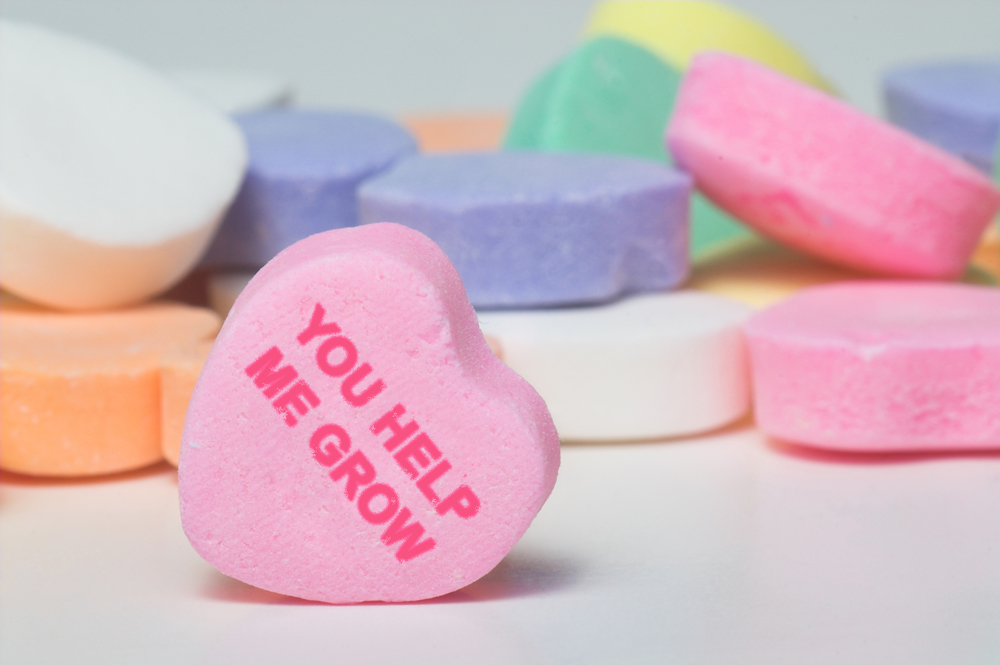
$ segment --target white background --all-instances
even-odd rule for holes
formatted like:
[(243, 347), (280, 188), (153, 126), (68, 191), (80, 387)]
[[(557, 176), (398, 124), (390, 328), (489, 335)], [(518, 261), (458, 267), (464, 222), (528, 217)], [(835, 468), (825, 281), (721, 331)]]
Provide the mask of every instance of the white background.
[[(512, 109), (530, 80), (576, 43), (592, 4), (589, 0), (80, 0), (2, 0), (0, 14), (35, 21), (105, 43), (161, 67), (185, 67), (206, 65), (269, 71), (293, 81), (303, 104), (348, 106), (390, 113), (419, 111)], [(732, 2), (775, 28), (808, 55), (815, 66), (839, 86), (844, 95), (872, 113), (880, 109), (878, 77), (888, 67), (918, 59), (992, 54), (1000, 57), (1000, 0), (739, 0)]]

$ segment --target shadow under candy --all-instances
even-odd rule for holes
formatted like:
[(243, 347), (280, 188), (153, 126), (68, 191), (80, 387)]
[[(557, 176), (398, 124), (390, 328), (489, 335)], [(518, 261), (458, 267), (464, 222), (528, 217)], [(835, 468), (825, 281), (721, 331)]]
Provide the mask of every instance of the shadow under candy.
[[(488, 574), (464, 588), (442, 596), (426, 600), (391, 604), (444, 604), (478, 602), (516, 598), (549, 593), (574, 586), (581, 579), (581, 568), (576, 562), (537, 554), (526, 554), (512, 553), (507, 556)], [(327, 605), (328, 603), (297, 598), (261, 589), (232, 578), (212, 568), (201, 595), (206, 598), (225, 602), (267, 605)], [(381, 601), (371, 601), (360, 605), (386, 605)]]
[(580, 581), (582, 576), (581, 566), (577, 562), (564, 558), (549, 557), (535, 553), (531, 554), (510, 553), (493, 570), (475, 582), (459, 590), (440, 597), (417, 602), (428, 604), (445, 603), (479, 602), (524, 597), (549, 593), (572, 587)]
[(87, 476), (35, 476), (13, 472), (5, 470), (0, 470), (0, 484), (8, 484), (28, 487), (33, 486), (42, 487), (61, 486), (94, 485), (143, 479), (155, 476), (173, 474), (176, 478), (176, 469), (164, 461), (148, 466), (137, 469), (113, 473)]
[(809, 446), (766, 437), (766, 445), (768, 449), (779, 454), (807, 461), (822, 463), (846, 465), (884, 465), (907, 464), (954, 459), (1000, 459), (1000, 443), (996, 450), (982, 449), (967, 449), (923, 451), (879, 451), (875, 452), (855, 451), (843, 451), (815, 448)]

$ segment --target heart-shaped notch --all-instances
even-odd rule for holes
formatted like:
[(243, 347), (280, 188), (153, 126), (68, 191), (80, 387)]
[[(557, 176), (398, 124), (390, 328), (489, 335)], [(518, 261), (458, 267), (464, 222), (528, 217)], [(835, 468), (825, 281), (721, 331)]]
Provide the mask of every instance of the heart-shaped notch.
[(181, 512), (185, 532), (199, 554), (225, 574), (261, 588), (306, 599), (338, 603), (420, 600), (455, 591), (489, 572), (520, 538), (552, 490), (559, 465), (559, 442), (550, 416), (539, 394), (490, 353), (455, 269), (433, 242), (416, 232), (391, 223), (319, 233), (288, 248), (262, 269), (239, 298), (218, 337), (193, 394), (184, 431), (179, 473)]

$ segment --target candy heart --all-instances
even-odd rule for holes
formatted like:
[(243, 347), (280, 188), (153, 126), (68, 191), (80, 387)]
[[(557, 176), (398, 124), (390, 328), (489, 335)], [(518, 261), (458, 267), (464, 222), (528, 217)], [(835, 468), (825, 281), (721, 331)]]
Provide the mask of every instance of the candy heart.
[(214, 346), (192, 397), (182, 442), (179, 481), (183, 526), (194, 548), (223, 573), (267, 590), (325, 602), (408, 601), (438, 596), (463, 587), (491, 570), (522, 535), (554, 486), (559, 460), (558, 438), (544, 402), (530, 386), (491, 355), (454, 267), (428, 238), (398, 225), (378, 224), (317, 234), (282, 252), (256, 275), (234, 306)]
[(652, 51), (676, 69), (684, 71), (696, 55), (704, 51), (723, 51), (755, 60), (810, 85), (831, 90), (830, 85), (791, 44), (753, 17), (723, 3), (700, 0), (675, 0), (671, 2), (623, 2), (606, 0), (596, 5), (584, 33), (585, 37), (614, 36), (631, 41)]
[(543, 153), (524, 151), (426, 155), (403, 159), (391, 170), (366, 182), (358, 191), (358, 224), (396, 222), (426, 234), (440, 246), (457, 267), (470, 299), (477, 309), (548, 307), (609, 301), (627, 293), (675, 288), (687, 277), (690, 178), (676, 170), (644, 160), (600, 155)]
[(160, 442), (164, 458), (171, 464), (178, 465), (183, 429), (188, 405), (199, 375), (215, 340), (203, 340), (174, 349), (160, 358)]
[(896, 452), (1000, 449), (1000, 290), (979, 286), (898, 281), (856, 281), (812, 287), (754, 316), (745, 327), (751, 359), (757, 425), (763, 432), (778, 439), (814, 447), (859, 452)]
[[(672, 110), (681, 74), (650, 51), (624, 40), (611, 37), (599, 37), (581, 45), (538, 78), (524, 96), (512, 119), (504, 141), (504, 148), (511, 149), (600, 153), (637, 157), (668, 163), (670, 159), (663, 144), (662, 136)], [(697, 255), (714, 245), (732, 238), (746, 236), (751, 232), (694, 192), (691, 201), (691, 250)]]
[(984, 229), (1000, 207), (1000, 191), (985, 176), (960, 160), (896, 128), (753, 62), (720, 53), (697, 55), (682, 84), (666, 138), (675, 162), (694, 177), (697, 186), (713, 203), (782, 244), (856, 270), (897, 277), (951, 279), (960, 277)]
[(246, 136), (249, 148), (249, 166), (239, 192), (202, 260), (202, 265), (211, 268), (258, 269), (282, 250), (314, 233), (358, 225), (357, 190), (362, 182), (388, 169), (399, 158), (415, 151), (416, 145), (407, 131), (390, 121), (372, 114), (324, 110), (272, 109), (239, 114), (234, 118)]
[(671, 437), (711, 430), (738, 419), (750, 408), (750, 394), (742, 327), (751, 310), (743, 304), (708, 294), (685, 291), (637, 295), (604, 306), (486, 312), (478, 314), (482, 331), (497, 341), (498, 355), (542, 394), (563, 441), (614, 441)]
[[(161, 423), (171, 418), (161, 402), (164, 359), (184, 348), (212, 339), (222, 321), (210, 310), (167, 302), (153, 302), (132, 308), (95, 312), (60, 312), (22, 301), (0, 293), (0, 468), (28, 475), (67, 477), (90, 476), (128, 471), (157, 463), (163, 458)], [(186, 398), (169, 400), (180, 410), (186, 405)]]
[(986, 173), (992, 173), (995, 155), (1000, 143), (1000, 59), (939, 61), (903, 66), (888, 72), (883, 78), (884, 96), (887, 114), (891, 122), (955, 155), (959, 156)]
[(204, 252), (237, 191), (247, 163), (246, 140), (233, 121), (173, 85), (156, 72), (118, 53), (47, 29), (11, 21), (0, 21), (0, 216), (0, 285), (24, 298), (62, 310), (105, 309), (140, 303), (182, 279)]

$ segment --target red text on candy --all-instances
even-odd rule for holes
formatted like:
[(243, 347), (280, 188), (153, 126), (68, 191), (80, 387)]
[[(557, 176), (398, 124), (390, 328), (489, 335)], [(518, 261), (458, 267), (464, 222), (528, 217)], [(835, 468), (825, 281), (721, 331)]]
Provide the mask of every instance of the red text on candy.
[(284, 357), (278, 347), (273, 346), (245, 369), (245, 373), (253, 379), (254, 383), (271, 402), (273, 407), (284, 419), (289, 426), (295, 426), (298, 420), (293, 410), (301, 417), (320, 404), (320, 400), (304, 380), (296, 380), (299, 374), (291, 365), (279, 366)]
[(335, 424), (326, 424), (317, 429), (310, 439), (310, 447), (317, 462), (326, 467), (334, 467), (329, 476), (335, 482), (344, 482), (345, 493), (349, 501), (355, 502), (361, 517), (370, 524), (377, 525), (389, 523), (379, 538), (387, 546), (401, 543), (394, 556), (402, 563), (433, 549), (436, 544), (432, 537), (421, 539), (426, 529), (417, 521), (409, 521), (413, 514), (407, 507), (400, 507), (400, 500), (394, 489), (385, 483), (375, 483), (377, 475), (375, 468), (361, 450), (345, 457), (351, 446), (350, 437), (344, 429)]

